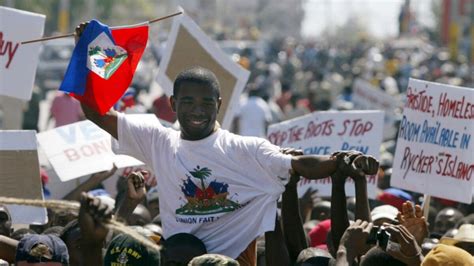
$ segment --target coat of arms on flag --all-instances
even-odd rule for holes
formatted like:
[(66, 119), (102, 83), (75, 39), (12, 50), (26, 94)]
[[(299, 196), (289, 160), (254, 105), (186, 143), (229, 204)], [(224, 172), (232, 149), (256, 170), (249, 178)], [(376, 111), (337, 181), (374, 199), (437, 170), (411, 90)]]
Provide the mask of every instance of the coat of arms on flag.
[(117, 70), (127, 57), (127, 51), (121, 47), (115, 45), (112, 41), (105, 33), (100, 33), (88, 46), (88, 54), (89, 58), (87, 61), (87, 67), (92, 71), (103, 78), (108, 79)]
[(80, 101), (101, 114), (105, 114), (122, 96), (129, 86), (131, 82), (136, 68), (146, 46), (148, 38), (148, 23), (132, 26), (126, 26), (111, 30), (105, 25), (95, 20), (90, 21), (76, 45), (64, 79), (59, 90), (69, 93)]

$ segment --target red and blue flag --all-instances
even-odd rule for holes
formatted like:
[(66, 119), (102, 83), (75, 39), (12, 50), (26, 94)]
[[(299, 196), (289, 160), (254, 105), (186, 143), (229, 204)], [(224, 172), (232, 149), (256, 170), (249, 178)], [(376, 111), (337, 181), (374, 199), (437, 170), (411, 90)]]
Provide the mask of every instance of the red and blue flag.
[(101, 114), (105, 114), (124, 94), (131, 82), (135, 71), (146, 46), (148, 38), (148, 23), (134, 26), (123, 27), (115, 29), (109, 29), (109, 27), (95, 20), (91, 20), (88, 24), (81, 37), (76, 45), (64, 78), (59, 90), (63, 91), (68, 93), (83, 103)]

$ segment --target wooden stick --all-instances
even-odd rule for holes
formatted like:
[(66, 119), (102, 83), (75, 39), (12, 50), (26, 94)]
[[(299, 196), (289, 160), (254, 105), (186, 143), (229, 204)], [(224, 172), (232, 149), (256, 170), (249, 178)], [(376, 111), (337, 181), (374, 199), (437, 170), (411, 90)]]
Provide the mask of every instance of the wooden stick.
[(430, 206), (431, 196), (426, 194), (424, 194), (422, 207), (423, 213), (424, 217), (425, 215), (426, 220), (428, 220)]
[[(25, 44), (33, 43), (38, 42), (45, 41), (62, 38), (71, 37), (75, 35), (75, 33), (71, 33), (67, 34), (61, 35), (47, 37), (25, 41), (21, 42), (22, 45)], [(173, 14), (158, 18), (148, 21), (149, 25), (150, 24), (166, 19), (182, 14), (182, 12), (178, 12)], [(114, 28), (112, 27), (111, 27), (112, 29)]]

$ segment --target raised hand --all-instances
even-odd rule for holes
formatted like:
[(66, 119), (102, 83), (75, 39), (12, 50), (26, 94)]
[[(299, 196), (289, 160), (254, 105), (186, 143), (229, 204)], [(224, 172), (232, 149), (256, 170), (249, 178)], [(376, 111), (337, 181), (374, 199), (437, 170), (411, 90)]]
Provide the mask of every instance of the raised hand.
[(138, 172), (133, 172), (128, 175), (127, 180), (127, 196), (129, 200), (134, 201), (138, 203), (142, 201), (145, 197), (146, 195), (145, 180), (144, 175), (148, 173), (145, 171), (140, 171)]
[(356, 220), (353, 224), (348, 227), (342, 236), (340, 240), (339, 249), (345, 249), (347, 253), (348, 258), (354, 259), (356, 257), (364, 254), (370, 249), (370, 245), (367, 244), (367, 240), (369, 236), (371, 230), (373, 226), (373, 224), (366, 221)]
[(106, 236), (108, 231), (106, 227), (104, 226), (104, 222), (112, 218), (112, 211), (106, 204), (102, 204), (99, 198), (93, 197), (83, 192), (81, 195), (81, 199), (80, 201), (81, 205), (79, 213), (79, 224), (81, 229), (81, 233), (82, 243), (86, 245), (99, 245), (101, 246)]
[(341, 183), (344, 183), (346, 178), (350, 176), (354, 171), (353, 166), (352, 168), (352, 163), (357, 157), (362, 155), (362, 153), (357, 151), (351, 150), (349, 151), (339, 151), (335, 152), (330, 156), (336, 159), (338, 167), (337, 168), (336, 172), (334, 172), (331, 176), (333, 183), (339, 183), (338, 180)]
[(422, 209), (420, 205), (416, 205), (414, 206), (412, 202), (406, 200), (402, 207), (402, 212), (398, 212), (397, 218), (400, 224), (404, 226), (415, 238), (418, 245), (422, 244), (424, 239), (428, 236), (428, 224), (425, 217), (424, 218)]
[(361, 155), (356, 157), (352, 163), (352, 165), (355, 169), (356, 172), (363, 176), (368, 175), (373, 175), (377, 174), (379, 167), (379, 163), (374, 157), (366, 155)]
[(78, 41), (85, 29), (89, 23), (90, 22), (82, 22), (82, 23), (78, 25), (75, 29), (74, 38), (75, 36), (75, 43), (77, 44)]
[(414, 236), (402, 225), (398, 225), (384, 224), (386, 231), (390, 233), (390, 238), (386, 251), (389, 254), (393, 257), (410, 266), (413, 265), (420, 265), (423, 259), (423, 258), (420, 246), (417, 243)]

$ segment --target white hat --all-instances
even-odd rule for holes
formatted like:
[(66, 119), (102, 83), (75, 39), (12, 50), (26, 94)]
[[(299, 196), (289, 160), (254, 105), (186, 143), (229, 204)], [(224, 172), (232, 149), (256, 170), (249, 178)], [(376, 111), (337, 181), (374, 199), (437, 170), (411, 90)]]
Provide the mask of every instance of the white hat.
[(441, 238), (440, 243), (450, 245), (454, 245), (459, 242), (469, 242), (474, 243), (474, 225), (472, 224), (463, 224), (458, 230), (458, 231), (452, 238), (448, 237), (445, 237)]
[(382, 205), (373, 209), (371, 212), (372, 221), (375, 221), (383, 218), (388, 219), (392, 221), (396, 221), (396, 218), (399, 211), (398, 210), (396, 207), (389, 205)]

